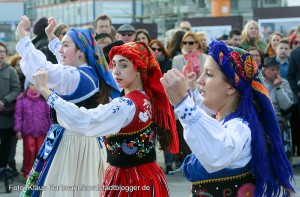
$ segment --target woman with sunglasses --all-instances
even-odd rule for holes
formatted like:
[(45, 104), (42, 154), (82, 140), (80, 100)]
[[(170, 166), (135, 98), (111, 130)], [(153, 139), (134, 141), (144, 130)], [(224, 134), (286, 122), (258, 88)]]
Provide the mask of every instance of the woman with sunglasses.
[(197, 74), (197, 78), (199, 77), (203, 70), (203, 68), (207, 55), (203, 53), (202, 52), (202, 48), (201, 48), (199, 36), (196, 33), (192, 32), (186, 32), (182, 40), (182, 55), (174, 56), (172, 64), (172, 68), (175, 68), (182, 72), (183, 67), (186, 65), (188, 60), (192, 63), (194, 70)]
[(159, 62), (160, 68), (163, 75), (165, 73), (172, 68), (172, 62), (170, 58), (170, 55), (166, 48), (164, 47), (163, 43), (159, 40), (152, 40), (149, 44), (149, 46), (153, 51), (157, 61)]
[(58, 23), (60, 24), (57, 24), (54, 30), (54, 35), (61, 41), (66, 33), (69, 31), (69, 26), (67, 24), (63, 23)]

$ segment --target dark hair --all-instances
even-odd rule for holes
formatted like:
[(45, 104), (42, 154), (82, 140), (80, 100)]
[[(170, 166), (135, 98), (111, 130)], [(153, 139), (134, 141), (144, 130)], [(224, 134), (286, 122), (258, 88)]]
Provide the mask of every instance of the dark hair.
[(162, 50), (163, 54), (167, 57), (170, 58), (170, 55), (166, 48), (165, 48), (163, 43), (159, 40), (153, 39), (155, 40), (152, 40), (149, 44), (150, 49), (152, 45), (156, 43)]
[(100, 87), (99, 96), (98, 103), (101, 104), (105, 104), (109, 103), (110, 94), (113, 90), (113, 88), (106, 83), (103, 78), (98, 75), (99, 81), (99, 89)]
[(279, 44), (282, 43), (290, 45), (288, 44), (290, 44), (288, 39), (284, 38), (280, 40), (279, 43)]
[(107, 15), (100, 15), (99, 18), (98, 16), (94, 22), (94, 26), (96, 29), (97, 25), (96, 27), (98, 21), (101, 20), (108, 20), (110, 22), (110, 26), (112, 23), (111, 18)]
[(241, 31), (238, 29), (232, 29), (229, 33), (228, 37), (231, 38), (234, 36), (232, 35), (241, 35)]
[(112, 43), (113, 41), (113, 39), (111, 35), (107, 33), (99, 33), (101, 34), (97, 34), (95, 37), (95, 39), (98, 43), (98, 39), (99, 40), (103, 38), (107, 38), (107, 37), (111, 39)]
[(151, 41), (151, 38), (147, 30), (143, 29), (137, 29), (135, 35), (136, 35), (135, 40), (136, 42), (137, 40), (138, 35), (142, 33), (147, 37), (148, 43), (152, 42)]
[(181, 50), (182, 39), (184, 35), (186, 32), (181, 30), (177, 30), (179, 31), (176, 31), (171, 40), (169, 43), (167, 48), (170, 54), (171, 59), (172, 58), (177, 55), (178, 51), (182, 51)]
[(0, 46), (4, 47), (6, 51), (7, 54), (7, 48), (4, 44), (4, 43), (0, 41)]

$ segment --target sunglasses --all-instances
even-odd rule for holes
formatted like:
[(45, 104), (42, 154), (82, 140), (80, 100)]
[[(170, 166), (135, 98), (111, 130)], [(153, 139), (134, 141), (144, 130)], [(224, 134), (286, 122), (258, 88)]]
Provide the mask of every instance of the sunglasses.
[(300, 41), (294, 40), (293, 43), (295, 45), (299, 45), (300, 43)]
[(120, 33), (123, 37), (127, 35), (129, 37), (130, 37), (134, 34), (132, 33)]
[(182, 44), (184, 45), (188, 45), (186, 44), (191, 45), (193, 45), (198, 42), (192, 41), (183, 41)]
[(152, 47), (150, 48), (154, 51), (162, 52), (162, 48), (158, 48)]
[(60, 34), (64, 36), (64, 34), (65, 36), (67, 32), (61, 32)]

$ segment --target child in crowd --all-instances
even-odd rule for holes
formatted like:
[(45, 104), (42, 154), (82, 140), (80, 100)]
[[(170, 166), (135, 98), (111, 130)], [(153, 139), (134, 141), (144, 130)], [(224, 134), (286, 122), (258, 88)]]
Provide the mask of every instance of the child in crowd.
[(14, 117), (14, 130), (19, 140), (23, 138), (23, 176), (27, 179), (34, 162), (34, 160), (40, 148), (43, 143), (45, 137), (48, 130), (52, 124), (52, 122), (50, 119), (50, 109), (47, 105), (44, 98), (40, 94), (32, 83), (25, 81), (24, 87), (25, 91), (18, 96), (16, 104), (16, 109)]

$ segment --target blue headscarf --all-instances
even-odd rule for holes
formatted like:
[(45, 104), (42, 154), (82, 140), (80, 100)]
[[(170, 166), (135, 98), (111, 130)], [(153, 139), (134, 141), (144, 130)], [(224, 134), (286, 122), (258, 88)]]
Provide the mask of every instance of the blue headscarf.
[(92, 32), (86, 29), (80, 28), (71, 28), (67, 33), (73, 40), (75, 43), (85, 55), (87, 57), (88, 63), (89, 65), (95, 69), (97, 73), (99, 78), (101, 77), (107, 84), (113, 88), (113, 90), (110, 95), (113, 99), (120, 96), (120, 92), (118, 87), (113, 77), (110, 72), (110, 70), (100, 47), (96, 41)]
[(241, 117), (249, 123), (249, 127), (251, 131), (251, 136), (252, 140), (251, 145), (252, 156), (251, 163), (252, 172), (256, 177), (256, 181), (255, 196), (280, 196), (283, 185), (284, 188), (282, 192), (284, 196), (289, 196), (287, 188), (294, 192), (294, 190), (290, 183), (293, 178), (293, 172), (290, 163), (287, 158), (283, 148), (280, 129), (274, 109), (266, 88), (264, 87), (262, 79), (257, 66), (251, 54), (239, 48), (226, 46), (224, 42), (220, 41), (211, 41), (209, 55), (216, 61), (220, 68), (230, 81), (233, 86), (242, 97), (241, 102), (237, 110), (226, 117), (224, 122), (237, 117)]

